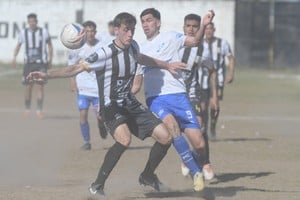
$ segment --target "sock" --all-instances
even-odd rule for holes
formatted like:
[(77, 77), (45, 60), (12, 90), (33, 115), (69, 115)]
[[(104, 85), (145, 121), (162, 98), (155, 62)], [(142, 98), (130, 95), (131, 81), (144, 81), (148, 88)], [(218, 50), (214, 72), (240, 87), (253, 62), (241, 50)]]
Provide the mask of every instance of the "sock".
[(207, 131), (203, 132), (203, 136), (205, 143), (205, 150), (203, 160), (203, 165), (208, 164), (210, 163), (209, 150), (209, 145), (207, 132), (205, 132)]
[(208, 126), (208, 110), (206, 109), (201, 112), (202, 122), (202, 127), (204, 127), (204, 128), (205, 133), (208, 129), (207, 130)]
[(158, 142), (155, 142), (151, 149), (149, 156), (148, 161), (146, 164), (145, 168), (143, 172), (143, 174), (148, 175), (150, 176), (154, 174), (155, 169), (157, 168), (159, 164), (165, 156), (166, 155), (168, 150), (171, 145), (171, 144), (164, 145)]
[(197, 165), (194, 159), (190, 150), (189, 145), (184, 136), (181, 135), (173, 139), (173, 144), (175, 148), (180, 156), (183, 162), (189, 169), (192, 176), (194, 176), (196, 172), (200, 172), (201, 171)]
[(89, 124), (87, 123), (83, 124), (80, 124), (81, 133), (85, 142), (89, 142), (90, 140), (90, 133)]
[(29, 99), (25, 99), (25, 108), (28, 110), (30, 110), (31, 104), (31, 100)]
[(127, 147), (123, 145), (120, 143), (116, 142), (108, 151), (105, 156), (104, 159), (103, 163), (100, 169), (97, 177), (94, 183), (92, 184), (96, 189), (103, 188), (106, 180), (113, 169), (119, 160), (121, 156), (127, 148)]
[(210, 127), (212, 134), (216, 134), (215, 133), (217, 121), (219, 114), (219, 109), (215, 110), (217, 109), (211, 109), (210, 114), (211, 120)]
[(37, 99), (37, 109), (38, 111), (42, 111), (43, 107), (43, 99)]

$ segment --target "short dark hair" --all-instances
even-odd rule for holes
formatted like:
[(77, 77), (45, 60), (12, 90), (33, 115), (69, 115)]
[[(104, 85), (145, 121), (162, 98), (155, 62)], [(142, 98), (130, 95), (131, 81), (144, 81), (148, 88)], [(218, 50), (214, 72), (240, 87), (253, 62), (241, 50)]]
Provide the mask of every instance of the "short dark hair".
[(87, 21), (86, 21), (82, 24), (84, 28), (85, 27), (93, 27), (95, 30), (97, 27), (97, 26), (95, 22), (89, 20)]
[(27, 15), (27, 19), (28, 19), (32, 18), (37, 19), (37, 15), (35, 13), (31, 13)]
[(116, 27), (120, 27), (122, 23), (123, 24), (129, 26), (135, 26), (136, 24), (136, 19), (132, 14), (125, 12), (121, 12), (123, 13), (120, 13), (114, 18), (113, 23), (114, 21), (114, 26)]
[(108, 22), (108, 26), (114, 26), (114, 24), (113, 20), (112, 20)]
[(160, 13), (157, 9), (153, 8), (148, 8), (143, 11), (142, 12), (140, 15), (140, 19), (141, 18), (146, 15), (150, 14), (155, 18), (159, 20), (161, 19), (161, 17)]
[(198, 22), (199, 25), (201, 21), (201, 17), (199, 15), (191, 13), (191, 14), (186, 15), (184, 19), (184, 23), (185, 22), (188, 20), (194, 20)]

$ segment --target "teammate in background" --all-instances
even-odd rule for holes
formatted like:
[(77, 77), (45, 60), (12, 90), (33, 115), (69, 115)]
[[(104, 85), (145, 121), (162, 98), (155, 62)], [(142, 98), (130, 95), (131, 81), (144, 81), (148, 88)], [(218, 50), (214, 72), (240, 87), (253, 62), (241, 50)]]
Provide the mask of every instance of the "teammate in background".
[[(209, 56), (214, 62), (217, 73), (217, 92), (219, 102), (223, 99), (224, 85), (225, 87), (224, 82), (229, 84), (233, 82), (234, 78), (235, 62), (235, 58), (231, 50), (229, 43), (225, 40), (221, 38), (215, 37), (214, 32), (215, 34), (215, 28), (214, 23), (210, 23), (206, 28), (205, 32), (204, 49), (204, 54)], [(218, 102), (217, 106), (211, 102), (210, 107), (210, 136), (211, 140), (216, 140), (216, 126), (219, 115), (220, 109), (220, 105)], [(228, 60), (229, 67), (229, 71), (230, 72), (226, 73), (226, 65), (225, 61), (226, 57)]]
[(95, 36), (97, 37), (95, 38), (98, 38), (101, 42), (102, 43), (106, 45), (110, 44), (115, 38), (114, 25), (113, 21), (109, 21), (107, 25), (107, 31), (101, 32)]
[[(210, 93), (208, 89), (209, 84), (209, 80), (214, 84), (216, 74), (213, 66), (213, 62), (209, 60), (204, 56), (202, 56), (203, 50), (203, 45), (201, 41), (198, 46), (194, 47), (187, 47), (179, 51), (179, 55), (182, 62), (187, 63), (187, 70), (183, 70), (183, 75), (187, 89), (187, 92), (191, 103), (194, 108), (198, 121), (202, 128), (202, 132), (205, 142), (205, 152), (206, 154), (201, 161), (197, 163), (200, 168), (203, 168), (203, 173), (206, 180), (211, 180), (214, 176), (210, 163), (209, 154), (209, 146), (207, 134), (204, 123), (203, 116), (205, 113), (206, 106), (209, 102), (209, 95)], [(186, 36), (194, 37), (200, 27), (201, 19), (200, 15), (193, 14), (189, 14), (185, 16), (183, 29)], [(213, 87), (212, 94), (212, 103), (217, 103), (216, 92), (215, 87)], [(188, 175), (189, 169), (182, 163), (182, 171), (183, 175)], [(200, 93), (204, 87), (206, 92), (207, 93)], [(195, 152), (193, 156), (198, 156)], [(199, 159), (195, 159), (199, 161)]]
[[(90, 128), (88, 120), (88, 113), (90, 105), (92, 105), (96, 115), (99, 107), (98, 89), (96, 75), (94, 71), (89, 72), (83, 71), (75, 77), (70, 78), (71, 91), (77, 92), (77, 98), (78, 108), (80, 112), (80, 128), (83, 139), (86, 143), (80, 148), (83, 150), (91, 150), (90, 135)], [(68, 59), (68, 65), (72, 65), (77, 64), (85, 59), (99, 48), (102, 46), (101, 42), (97, 39), (95, 37), (97, 30), (96, 24), (92, 21), (87, 21), (83, 23), (86, 34), (86, 42), (82, 48), (70, 51)], [(105, 139), (107, 135), (104, 124), (101, 120), (97, 118), (99, 131), (102, 138)]]
[(30, 13), (27, 17), (28, 28), (23, 29), (20, 33), (18, 37), (18, 41), (13, 53), (13, 58), (12, 63), (13, 67), (16, 67), (16, 59), (22, 44), (25, 44), (25, 49), (23, 73), (22, 83), (25, 85), (25, 91), (24, 95), (25, 103), (25, 109), (24, 116), (29, 117), (30, 113), (32, 97), (32, 92), (34, 84), (36, 85), (37, 89), (37, 95), (36, 97), (37, 101), (36, 114), (39, 119), (43, 119), (44, 115), (43, 114), (44, 92), (44, 86), (46, 82), (41, 80), (31, 81), (25, 80), (28, 74), (33, 71), (38, 71), (47, 72), (47, 69), (51, 67), (52, 61), (53, 49), (50, 36), (47, 29), (43, 28), (37, 26), (38, 22), (36, 14)]
[(27, 80), (72, 77), (84, 71), (88, 71), (95, 70), (98, 84), (101, 117), (103, 117), (108, 128), (113, 137), (116, 142), (112, 146), (107, 152), (96, 179), (89, 189), (90, 193), (103, 195), (105, 183), (109, 175), (119, 160), (121, 156), (131, 143), (131, 133), (142, 140), (148, 137), (153, 137), (156, 141), (151, 149), (147, 163), (144, 170), (139, 178), (140, 184), (148, 185), (160, 191), (160, 181), (154, 173), (159, 164), (166, 154), (170, 146), (172, 138), (164, 124), (149, 110), (138, 101), (131, 92), (131, 88), (137, 65), (137, 63), (148, 66), (160, 67), (171, 71), (174, 75), (179, 70), (184, 68), (185, 64), (178, 62), (171, 63), (158, 60), (147, 56), (140, 53), (138, 44), (133, 39), (136, 22), (136, 18), (128, 13), (124, 12), (117, 15), (114, 20), (116, 39), (109, 46), (98, 49), (95, 53), (91, 54), (84, 62), (56, 70), (51, 70), (47, 73), (39, 72), (33, 72), (28, 75)]
[[(189, 146), (189, 144), (181, 133), (184, 132), (198, 155), (194, 157), (200, 158), (199, 154), (205, 156), (205, 143), (203, 139), (198, 121), (192, 106), (189, 101), (186, 91), (186, 87), (183, 76), (182, 70), (175, 76), (163, 69), (159, 69), (152, 66), (146, 66), (143, 71), (143, 75), (137, 75), (133, 84), (140, 84), (144, 77), (144, 89), (146, 98), (146, 102), (151, 111), (155, 113), (164, 123), (167, 127), (173, 138), (173, 145), (180, 156), (184, 164), (188, 167), (193, 178), (194, 183), (193, 187), (195, 191), (200, 191), (204, 188), (203, 175), (201, 170), (195, 161)], [(160, 28), (161, 24), (160, 17), (160, 12), (154, 8), (148, 8), (141, 12), (140, 17), (143, 29), (147, 39), (141, 45), (141, 52), (153, 57), (159, 59), (169, 62), (179, 60), (178, 54), (180, 49), (184, 48), (184, 46), (197, 46), (203, 37), (206, 24), (212, 21), (215, 12), (211, 11), (204, 18), (202, 25), (197, 32), (194, 37), (184, 35), (179, 33), (173, 32), (160, 33)], [(133, 85), (132, 92), (138, 91), (140, 86)]]

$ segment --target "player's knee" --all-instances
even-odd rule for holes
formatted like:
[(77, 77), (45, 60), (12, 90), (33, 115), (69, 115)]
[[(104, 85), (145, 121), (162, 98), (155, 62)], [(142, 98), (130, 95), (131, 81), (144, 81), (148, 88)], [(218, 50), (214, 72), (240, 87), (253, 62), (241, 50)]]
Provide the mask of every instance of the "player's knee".
[(205, 143), (204, 138), (202, 134), (203, 133), (199, 134), (198, 134), (193, 137), (189, 139), (194, 149), (201, 149), (205, 147)]
[(128, 137), (123, 137), (119, 139), (115, 140), (124, 146), (127, 147), (129, 147), (131, 143), (131, 137), (127, 136)]

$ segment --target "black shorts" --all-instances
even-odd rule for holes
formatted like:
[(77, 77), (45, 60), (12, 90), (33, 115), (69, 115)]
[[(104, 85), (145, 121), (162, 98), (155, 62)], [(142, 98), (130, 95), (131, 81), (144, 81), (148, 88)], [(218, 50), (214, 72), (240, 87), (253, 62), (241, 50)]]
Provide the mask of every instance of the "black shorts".
[[(38, 71), (43, 72), (47, 72), (48, 65), (46, 64), (31, 63), (29, 64), (25, 64), (23, 68), (23, 72), (22, 83), (25, 85), (29, 84), (30, 83), (32, 82), (27, 81), (26, 78), (29, 74), (31, 72)], [(47, 83), (47, 81), (34, 81), (39, 84), (43, 84)]]
[(196, 116), (201, 116), (202, 110), (200, 104), (201, 103), (200, 98), (196, 97), (193, 97), (189, 99), (191, 104), (194, 109)]
[(131, 97), (129, 101), (126, 101), (123, 105), (119, 105), (115, 102), (113, 102), (109, 105), (104, 107), (101, 111), (101, 117), (103, 117), (107, 126), (108, 131), (113, 135), (117, 127), (122, 124), (126, 123), (131, 133), (142, 140), (146, 138), (151, 136), (154, 128), (163, 122), (157, 117), (146, 107), (136, 100), (135, 97)]
[(200, 100), (201, 102), (205, 102), (205, 104), (208, 104), (211, 97), (211, 93), (210, 89), (201, 89), (200, 92)]

